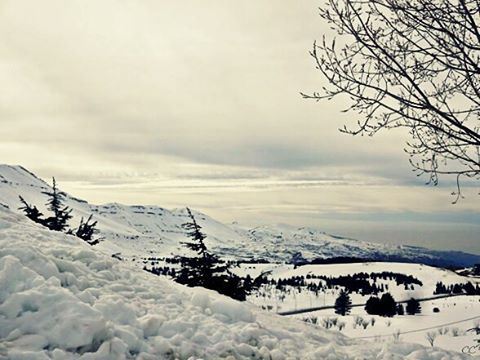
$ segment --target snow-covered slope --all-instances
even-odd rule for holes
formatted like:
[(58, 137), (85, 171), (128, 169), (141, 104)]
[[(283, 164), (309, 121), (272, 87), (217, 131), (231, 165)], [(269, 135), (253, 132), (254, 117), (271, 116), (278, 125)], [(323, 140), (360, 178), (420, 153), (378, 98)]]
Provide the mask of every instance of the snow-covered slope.
[(236, 231), (251, 239), (260, 248), (267, 258), (274, 257), (277, 252), (291, 259), (296, 257), (297, 252), (301, 253), (302, 257), (308, 260), (319, 258), (352, 257), (383, 261), (418, 262), (438, 266), (474, 264), (480, 260), (480, 256), (457, 251), (437, 251), (417, 246), (401, 245), (393, 245), (369, 242), (328, 234), (317, 229), (309, 227), (295, 227), (287, 225), (278, 225), (274, 226), (263, 226), (246, 230), (237, 227)]
[(0, 359), (208, 359), (420, 359), (464, 359), (461, 354), (399, 342), (367, 343), (347, 338), (336, 332), (327, 331), (315, 326), (261, 312), (253, 306), (226, 298), (209, 290), (185, 288), (164, 278), (153, 275), (103, 254), (95, 247), (91, 247), (75, 237), (49, 231), (8, 210), (0, 208)]
[[(427, 264), (468, 266), (480, 261), (480, 256), (457, 252), (441, 252), (413, 246), (394, 246), (361, 241), (330, 235), (313, 228), (299, 228), (285, 225), (265, 226), (251, 229), (234, 224), (229, 225), (223, 224), (202, 213), (194, 212), (198, 221), (207, 235), (207, 246), (220, 255), (240, 259), (264, 259), (272, 262), (335, 257), (352, 257), (395, 261), (422, 262)], [(143, 258), (167, 256), (180, 253), (183, 249), (180, 242), (185, 240), (185, 233), (181, 226), (187, 219), (185, 209), (168, 210), (157, 206), (128, 206), (116, 203), (103, 205), (94, 205), (68, 195), (66, 203), (74, 210), (73, 226), (77, 223), (81, 216), (88, 216), (91, 212), (98, 222), (101, 234), (105, 239), (98, 247), (111, 253), (121, 253), (123, 257), (139, 260)], [(20, 205), (18, 195), (22, 195), (27, 201), (34, 204), (43, 211), (47, 197), (41, 192), (49, 188), (48, 184), (20, 166), (0, 165), (0, 203), (17, 213)]]
[[(421, 285), (417, 283), (412, 283), (406, 288), (402, 282), (397, 282), (394, 277), (390, 278), (376, 279), (374, 284), (384, 290), (379, 290), (378, 297), (386, 292), (390, 293), (396, 301), (405, 301), (413, 297), (417, 299), (428, 298), (435, 296), (436, 284), (440, 282), (447, 286), (470, 282), (475, 286), (480, 283), (480, 279), (462, 276), (450, 270), (420, 264), (406, 263), (381, 263), (369, 262), (367, 263), (339, 264), (307, 265), (299, 266), (284, 264), (244, 264), (233, 270), (238, 274), (244, 276), (249, 273), (251, 277), (256, 277), (262, 273), (268, 278), (278, 281), (282, 279), (291, 279), (297, 277), (305, 277), (307, 283), (317, 284), (323, 282), (314, 277), (322, 276), (335, 278), (362, 273), (367, 274), (388, 272), (410, 276), (420, 281)], [(264, 286), (247, 297), (247, 301), (275, 312), (283, 312), (322, 306), (333, 306), (343, 286), (335, 286), (319, 292), (306, 286), (289, 286), (287, 290), (279, 291), (275, 285), (265, 284)], [(368, 292), (363, 294), (359, 291), (350, 293), (353, 304), (364, 304), (372, 294)], [(480, 309), (477, 302), (475, 309)]]
[[(177, 254), (183, 250), (180, 241), (185, 241), (185, 232), (182, 228), (182, 224), (188, 220), (185, 208), (169, 210), (156, 206), (149, 206), (137, 205), (129, 206), (116, 203), (101, 205), (93, 205), (67, 194), (66, 205), (73, 209), (74, 217), (71, 221), (72, 225), (77, 224), (81, 217), (88, 217), (89, 214), (93, 214), (98, 223), (101, 235), (105, 240), (98, 246), (113, 253), (118, 252), (127, 257), (140, 258), (147, 256), (163, 256), (173, 254)], [(0, 165), (0, 203), (11, 210), (17, 212), (20, 206), (19, 195), (23, 197), (26, 201), (35, 205), (43, 212), (48, 212), (44, 205), (48, 197), (41, 192), (51, 188), (48, 184), (20, 166)], [(207, 245), (220, 251), (232, 249), (243, 242), (241, 236), (227, 226), (203, 214), (193, 211), (196, 218), (208, 235)]]

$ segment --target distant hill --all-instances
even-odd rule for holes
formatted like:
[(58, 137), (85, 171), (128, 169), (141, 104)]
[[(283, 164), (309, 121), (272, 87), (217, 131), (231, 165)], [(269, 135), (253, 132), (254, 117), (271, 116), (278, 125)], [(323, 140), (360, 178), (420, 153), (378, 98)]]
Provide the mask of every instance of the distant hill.
[[(250, 228), (235, 224), (224, 224), (202, 213), (194, 211), (197, 220), (207, 235), (207, 246), (221, 256), (242, 260), (253, 261), (261, 259), (271, 262), (320, 262), (324, 259), (347, 258), (366, 259), (380, 261), (415, 262), (439, 266), (469, 266), (480, 262), (480, 256), (457, 251), (438, 251), (421, 247), (402, 245), (397, 246), (363, 241), (331, 235), (311, 227), (297, 227), (285, 225), (273, 225)], [(137, 261), (145, 258), (171, 256), (183, 252), (183, 246), (179, 243), (187, 238), (181, 226), (187, 219), (185, 208), (169, 210), (155, 205), (135, 205), (131, 206), (115, 203), (100, 205), (95, 205), (68, 195), (66, 202), (73, 210), (72, 226), (76, 226), (81, 216), (85, 217), (92, 213), (105, 240), (98, 245), (99, 249), (110, 254), (119, 253), (125, 258)], [(42, 191), (50, 188), (49, 184), (21, 166), (0, 165), (0, 204), (16, 212), (20, 204), (18, 196), (23, 196), (27, 202), (35, 204), (41, 211), (47, 211), (44, 206), (46, 198)]]

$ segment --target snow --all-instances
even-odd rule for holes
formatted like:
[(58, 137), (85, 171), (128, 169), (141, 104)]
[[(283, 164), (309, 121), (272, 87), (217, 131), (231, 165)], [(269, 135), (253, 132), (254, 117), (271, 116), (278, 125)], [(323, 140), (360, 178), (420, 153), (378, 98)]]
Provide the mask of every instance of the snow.
[[(433, 267), (421, 264), (374, 262), (368, 263), (312, 265), (297, 266), (280, 264), (243, 264), (238, 268), (234, 269), (235, 273), (244, 276), (249, 273), (253, 278), (263, 273), (269, 278), (275, 280), (292, 278), (292, 277), (312, 275), (332, 277), (362, 273), (381, 273), (385, 271), (407, 275), (411, 275), (422, 282), (422, 286), (415, 284), (412, 289), (405, 290), (403, 285), (397, 285), (394, 280), (377, 279), (377, 285), (383, 284), (397, 301), (404, 301), (413, 297), (419, 299), (433, 296), (438, 280), (447, 285), (471, 282), (475, 284), (479, 282), (479, 278), (466, 277), (446, 269)], [(339, 289), (327, 289), (323, 292), (316, 293), (304, 288), (300, 291), (292, 287), (288, 287), (286, 291), (279, 291), (275, 286), (264, 285), (260, 290), (251, 294), (246, 300), (266, 309), (276, 312), (282, 312), (306, 308), (333, 305), (339, 293)], [(364, 304), (371, 295), (350, 294), (353, 304)], [(306, 279), (307, 282), (322, 282), (317, 279)]]
[(329, 331), (300, 321), (262, 312), (250, 304), (237, 302), (205, 289), (185, 287), (143, 271), (132, 265), (116, 260), (76, 238), (41, 228), (24, 217), (0, 208), (0, 359), (268, 359), (464, 359), (463, 355), (434, 348), (427, 348), (420, 345), (390, 342), (366, 344), (362, 341), (350, 339), (337, 332)]
[[(367, 314), (363, 306), (353, 307), (351, 315), (343, 316), (336, 315), (332, 309), (308, 312), (290, 316), (301, 320), (313, 322), (322, 327), (326, 327), (327, 322), (334, 323), (333, 329), (338, 330), (350, 337), (370, 342), (393, 341), (397, 335), (404, 341), (417, 343), (429, 347), (426, 334), (432, 331), (436, 334), (435, 346), (442, 349), (458, 351), (466, 347), (475, 346), (478, 337), (475, 332), (469, 330), (480, 324), (480, 296), (460, 296), (444, 298), (421, 302), (422, 313), (414, 316), (405, 315), (386, 318)], [(386, 271), (414, 276), (422, 282), (424, 286), (415, 285), (413, 290), (398, 286), (394, 280), (377, 280), (377, 284), (388, 285), (388, 290), (397, 301), (407, 300), (413, 297), (418, 299), (432, 296), (437, 281), (442, 281), (445, 285), (470, 282), (477, 283), (479, 279), (460, 275), (450, 270), (432, 267), (420, 264), (390, 263), (358, 263), (354, 264), (310, 265), (296, 267), (289, 265), (268, 266), (264, 264), (244, 264), (236, 271), (243, 274), (250, 274), (269, 271), (267, 276), (274, 279), (284, 279), (297, 276), (320, 275), (336, 277), (336, 276), (360, 273), (379, 273)], [(248, 297), (248, 301), (276, 312), (328, 305), (332, 306), (341, 289), (329, 289), (324, 293), (315, 294), (304, 288), (300, 291), (290, 288), (282, 292), (268, 286)], [(354, 304), (364, 304), (370, 295), (363, 296), (354, 293), (350, 295)], [(439, 312), (434, 312), (433, 308), (438, 308)]]
[[(303, 320), (316, 318), (316, 323), (321, 324), (324, 319), (335, 319), (339, 322), (344, 323), (344, 327), (341, 332), (353, 338), (369, 342), (391, 341), (397, 332), (402, 341), (412, 342), (429, 347), (425, 334), (432, 331), (436, 333), (435, 346), (442, 349), (459, 351), (465, 347), (475, 345), (478, 335), (471, 331), (467, 331), (480, 323), (480, 296), (461, 296), (459, 297), (439, 299), (421, 303), (422, 314), (412, 316), (406, 315), (387, 318), (366, 314), (363, 308), (353, 308), (351, 314), (343, 317), (337, 315), (330, 309), (292, 316)], [(359, 325), (354, 325), (360, 319), (369, 323), (365, 329)], [(432, 312), (435, 306), (441, 311), (437, 313)], [(376, 320), (372, 326), (372, 319)]]
[[(376, 258), (380, 255), (385, 256), (401, 257), (408, 260), (437, 261), (455, 261), (464, 265), (471, 265), (480, 261), (480, 256), (453, 252), (440, 252), (417, 247), (405, 246), (395, 246), (361, 241), (329, 235), (317, 229), (284, 225), (275, 225), (252, 228), (244, 227), (237, 224), (224, 224), (204, 214), (194, 211), (194, 215), (206, 234), (206, 245), (219, 256), (243, 260), (256, 259), (265, 259), (271, 262), (289, 262), (296, 253), (300, 252), (305, 259), (345, 256)], [(111, 254), (119, 253), (121, 257), (129, 261), (134, 260), (141, 268), (146, 258), (169, 256), (182, 253), (185, 248), (179, 243), (185, 239), (185, 232), (181, 225), (188, 220), (185, 209), (168, 210), (158, 206), (129, 206), (116, 203), (100, 205), (94, 205), (67, 194), (65, 203), (73, 210), (74, 217), (71, 221), (72, 226), (76, 226), (82, 217), (93, 214), (104, 240), (97, 247)], [(20, 205), (18, 195), (24, 197), (27, 202), (34, 204), (45, 214), (46, 195), (41, 192), (50, 189), (48, 184), (20, 166), (0, 165), (0, 203), (17, 213)], [(60, 189), (62, 186), (62, 180), (57, 178)]]

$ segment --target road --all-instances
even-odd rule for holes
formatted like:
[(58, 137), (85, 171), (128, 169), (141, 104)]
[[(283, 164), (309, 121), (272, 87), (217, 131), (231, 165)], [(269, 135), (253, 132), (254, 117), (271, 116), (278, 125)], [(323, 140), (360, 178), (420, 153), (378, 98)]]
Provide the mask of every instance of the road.
[[(285, 316), (298, 314), (311, 312), (330, 309), (334, 309), (334, 305), (325, 305), (327, 306), (312, 307), (286, 311), (279, 312), (276, 314), (280, 315)], [(445, 294), (443, 295), (436, 295), (428, 297), (422, 298), (417, 298), (418, 301), (421, 302), (445, 298), (461, 296), (466, 296), (466, 294)], [(352, 304), (352, 307), (364, 307), (366, 303), (360, 303), (358, 304)], [(405, 300), (399, 301), (396, 303), (407, 303), (409, 299)]]

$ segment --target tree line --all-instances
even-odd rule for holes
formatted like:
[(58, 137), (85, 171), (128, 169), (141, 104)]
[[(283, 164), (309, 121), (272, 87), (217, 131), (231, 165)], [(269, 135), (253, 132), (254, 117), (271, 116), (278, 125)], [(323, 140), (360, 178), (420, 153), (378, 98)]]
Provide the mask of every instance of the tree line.
[(446, 286), (443, 282), (440, 281), (436, 283), (436, 287), (434, 291), (434, 295), (441, 294), (459, 294), (476, 295), (480, 295), (480, 288), (478, 285), (474, 286), (471, 282), (463, 283), (457, 283)]
[[(284, 290), (286, 286), (298, 287), (299, 291), (303, 287), (317, 294), (326, 289), (343, 288), (350, 293), (357, 293), (363, 295), (375, 295), (388, 289), (388, 284), (377, 284), (377, 280), (395, 280), (397, 286), (403, 285), (406, 290), (412, 290), (414, 285), (424, 286), (422, 282), (413, 276), (399, 273), (384, 271), (370, 274), (362, 272), (349, 275), (341, 275), (336, 277), (323, 275), (309, 274), (305, 276), (295, 276), (285, 279), (272, 280), (271, 283), (275, 285), (277, 289)], [(312, 279), (317, 279), (322, 280), (322, 283), (314, 283), (306, 280)]]

